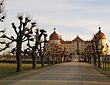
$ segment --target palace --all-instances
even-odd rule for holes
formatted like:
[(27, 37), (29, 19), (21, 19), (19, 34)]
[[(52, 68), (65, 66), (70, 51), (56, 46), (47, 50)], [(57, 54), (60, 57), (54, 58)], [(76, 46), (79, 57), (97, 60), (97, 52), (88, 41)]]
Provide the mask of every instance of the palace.
[[(55, 27), (54, 30), (54, 32), (49, 36), (48, 49), (50, 52), (51, 54), (53, 51), (53, 47), (55, 50), (56, 47), (62, 49), (63, 52), (64, 50), (65, 54), (70, 55), (83, 55), (87, 50), (89, 48), (92, 46), (93, 42), (92, 41), (94, 40), (86, 41), (84, 40), (79, 37), (79, 35), (76, 35), (78, 36), (74, 39), (70, 41), (64, 41), (59, 35), (56, 31)], [(106, 41), (106, 37), (104, 33), (100, 31), (102, 30), (101, 29), (99, 26), (99, 30), (95, 35), (95, 37), (100, 37), (100, 40), (98, 44), (99, 48), (101, 46), (103, 46), (102, 53), (104, 55), (108, 55), (108, 46)]]

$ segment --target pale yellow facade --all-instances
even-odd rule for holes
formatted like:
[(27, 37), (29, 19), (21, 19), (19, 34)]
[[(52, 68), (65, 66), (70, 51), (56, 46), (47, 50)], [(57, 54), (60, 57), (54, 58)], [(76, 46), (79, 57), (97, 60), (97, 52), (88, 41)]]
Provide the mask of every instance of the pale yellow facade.
[[(92, 46), (93, 42), (92, 44), (91, 40), (89, 41), (85, 41), (82, 39), (77, 35), (76, 38), (70, 41), (65, 41), (61, 39), (63, 38), (59, 37), (59, 33), (58, 35), (55, 30), (54, 31), (50, 36), (50, 37), (47, 49), (48, 49), (48, 52), (49, 50), (52, 54), (53, 50), (53, 49), (57, 48), (55, 49), (59, 48), (67, 54), (70, 55), (68, 54), (76, 55), (80, 55), (86, 53), (86, 48), (87, 50), (88, 46)], [(99, 44), (100, 46), (99, 47), (103, 45), (103, 47), (102, 51), (103, 55), (108, 55), (108, 51), (109, 53), (108, 48), (109, 48), (106, 41), (105, 35), (102, 33), (100, 29), (99, 28), (99, 32), (95, 34), (97, 35), (101, 34), (102, 37), (102, 40), (101, 38)], [(103, 37), (102, 35), (103, 34)]]
[[(59, 39), (59, 40), (49, 40), (49, 43), (51, 43), (50, 46), (48, 47), (48, 49), (52, 50), (52, 48), (55, 48), (55, 47), (53, 47), (54, 44), (56, 44), (55, 46), (58, 46), (61, 47), (62, 50), (63, 52), (65, 50), (65, 53), (69, 55), (69, 54), (72, 54), (72, 55), (79, 55), (83, 53), (85, 53), (85, 48), (87, 48), (88, 45), (91, 45), (91, 42), (90, 41), (85, 41), (81, 39), (78, 35), (74, 40), (71, 41), (64, 41), (65, 40)], [(53, 45), (52, 45), (53, 44)]]

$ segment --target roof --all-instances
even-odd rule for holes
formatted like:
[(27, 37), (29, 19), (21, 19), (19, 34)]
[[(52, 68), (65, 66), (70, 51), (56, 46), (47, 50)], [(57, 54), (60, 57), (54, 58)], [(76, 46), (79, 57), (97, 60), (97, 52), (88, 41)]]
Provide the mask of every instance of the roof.
[(80, 41), (85, 41), (83, 40), (77, 35), (77, 37), (73, 40), (71, 41), (77, 41), (75, 42)]
[(60, 38), (59, 34), (56, 33), (55, 29), (54, 27), (54, 32), (51, 34), (49, 39), (52, 40), (59, 40)]
[(101, 37), (101, 39), (106, 39), (106, 37), (104, 33), (102, 32), (101, 31), (101, 27), (99, 27), (99, 30), (96, 34), (96, 36)]
[(91, 41), (85, 41), (86, 44), (91, 44)]
[(61, 44), (71, 44), (71, 41), (65, 41), (61, 39), (61, 41), (60, 39)]

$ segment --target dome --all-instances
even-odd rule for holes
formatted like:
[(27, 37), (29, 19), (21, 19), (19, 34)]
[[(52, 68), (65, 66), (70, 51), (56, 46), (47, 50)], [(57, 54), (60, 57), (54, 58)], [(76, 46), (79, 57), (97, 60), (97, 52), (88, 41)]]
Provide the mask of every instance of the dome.
[(60, 37), (56, 32), (54, 27), (54, 31), (50, 36), (50, 40), (59, 40), (60, 38)]
[(106, 39), (106, 37), (104, 33), (102, 32), (101, 31), (101, 27), (99, 27), (99, 32), (95, 34), (97, 35), (95, 36), (101, 37), (101, 39)]

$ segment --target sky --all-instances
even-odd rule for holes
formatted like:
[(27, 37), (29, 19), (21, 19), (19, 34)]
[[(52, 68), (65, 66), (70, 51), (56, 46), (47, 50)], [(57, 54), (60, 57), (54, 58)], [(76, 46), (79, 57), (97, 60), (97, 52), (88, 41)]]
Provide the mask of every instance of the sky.
[(98, 32), (99, 25), (102, 29), (102, 32), (104, 32), (106, 36), (108, 41), (110, 41), (110, 0), (5, 0), (5, 10), (7, 14), (7, 17), (5, 21), (6, 22), (0, 23), (0, 29), (6, 29), (6, 33), (9, 35), (14, 35), (14, 32), (12, 28), (11, 27), (11, 23), (17, 21), (17, 14), (22, 13), (25, 15), (30, 14), (37, 23), (38, 23), (40, 29), (41, 28), (42, 28), (46, 30), (48, 34), (48, 36), (52, 33), (54, 28), (56, 28), (56, 32), (60, 35), (61, 35), (64, 40), (73, 40), (78, 34), (82, 39), (86, 40), (90, 40), (93, 36), (94, 34)]

